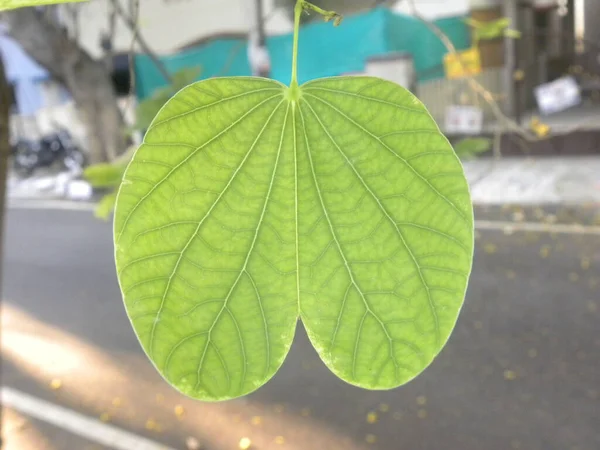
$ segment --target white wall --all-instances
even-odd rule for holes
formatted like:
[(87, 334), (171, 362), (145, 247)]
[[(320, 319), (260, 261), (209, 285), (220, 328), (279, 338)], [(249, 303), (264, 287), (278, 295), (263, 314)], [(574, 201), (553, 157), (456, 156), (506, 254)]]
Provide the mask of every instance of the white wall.
[[(140, 5), (139, 29), (151, 48), (158, 53), (169, 53), (193, 41), (219, 33), (248, 33), (253, 15), (253, 0), (141, 0)], [(108, 0), (92, 0), (81, 5), (80, 22), (80, 36), (83, 46), (98, 58), (102, 53), (99, 43), (101, 32), (108, 29)], [(289, 32), (292, 28), (292, 23), (281, 11), (271, 15), (267, 25), (267, 33), (276, 34)], [(117, 51), (129, 51), (131, 46), (131, 33), (119, 20), (114, 44)], [(274, 0), (263, 0), (264, 10), (267, 15), (273, 8)], [(127, 11), (128, 0), (119, 0)]]
[[(254, 0), (141, 0), (140, 7), (139, 29), (153, 51), (160, 53), (170, 53), (191, 42), (209, 36), (222, 33), (248, 33), (252, 22)], [(84, 46), (94, 57), (103, 55), (99, 43), (101, 32), (108, 29), (108, 0), (91, 0), (80, 5), (80, 38)], [(480, 5), (500, 0), (417, 0), (416, 4), (421, 14), (430, 19), (467, 13), (471, 4)], [(275, 0), (263, 0), (263, 10), (269, 17), (266, 27), (267, 34), (281, 34), (291, 32), (293, 27), (290, 17), (280, 10), (274, 11)], [(129, 51), (131, 47), (131, 34), (119, 19), (116, 32), (115, 51)], [(408, 14), (407, 1), (399, 0), (394, 9), (399, 12)], [(128, 8), (129, 0), (119, 0), (124, 9)], [(372, 5), (372, 0), (364, 0), (365, 6)]]
[[(489, 1), (491, 0), (416, 0), (415, 5), (419, 13), (429, 20), (434, 19), (465, 14), (469, 11), (470, 3), (476, 2)], [(405, 14), (410, 14), (410, 6), (408, 1), (399, 1), (394, 9), (399, 12)]]

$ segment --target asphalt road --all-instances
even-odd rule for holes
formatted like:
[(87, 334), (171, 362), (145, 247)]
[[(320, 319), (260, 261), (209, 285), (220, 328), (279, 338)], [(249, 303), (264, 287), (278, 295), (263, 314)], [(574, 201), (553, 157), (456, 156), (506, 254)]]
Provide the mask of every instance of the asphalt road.
[[(393, 391), (368, 392), (343, 383), (323, 366), (299, 325), (296, 341), (282, 369), (266, 386), (246, 398), (224, 403), (200, 403), (183, 397), (166, 384), (143, 355), (124, 312), (114, 272), (110, 224), (95, 220), (89, 212), (11, 209), (8, 214), (3, 287), (2, 384), (178, 449), (237, 450), (241, 438), (248, 438), (255, 449), (352, 450), (356, 449), (467, 450), (596, 450), (600, 448), (600, 235), (517, 232), (507, 234), (501, 230), (478, 231), (473, 275), (459, 323), (446, 348), (427, 371), (411, 383)], [(15, 425), (7, 432), (9, 449), (61, 450), (102, 449), (106, 447), (9, 411), (4, 418)], [(545, 220), (546, 211), (478, 210), (479, 218)], [(595, 213), (587, 210), (579, 214), (591, 223)], [(552, 222), (560, 219), (560, 211), (554, 211)]]

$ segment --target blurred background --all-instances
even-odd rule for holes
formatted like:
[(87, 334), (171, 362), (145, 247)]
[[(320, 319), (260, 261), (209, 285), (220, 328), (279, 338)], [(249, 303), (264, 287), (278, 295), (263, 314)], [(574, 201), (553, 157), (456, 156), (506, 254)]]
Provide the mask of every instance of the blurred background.
[(428, 370), (409, 384), (392, 391), (368, 392), (339, 381), (320, 361), (300, 325), (286, 364), (267, 385), (245, 398), (217, 404), (192, 401), (170, 388), (143, 354), (125, 313), (115, 275), (111, 223), (116, 189), (128, 161), (160, 107), (181, 88), (193, 81), (222, 76), (255, 75), (290, 82), (294, 0), (94, 0), (0, 12), (0, 198), (3, 228), (1, 351), (2, 448), (13, 450), (169, 449), (200, 450), (253, 449), (600, 450), (600, 142), (600, 0), (314, 0), (315, 5), (342, 13), (346, 19), (336, 29), (316, 14), (302, 17), (298, 81), (341, 75), (371, 75), (389, 79), (411, 90), (423, 101), (463, 161), (475, 208), (476, 246), (474, 267), (463, 311), (448, 345)]

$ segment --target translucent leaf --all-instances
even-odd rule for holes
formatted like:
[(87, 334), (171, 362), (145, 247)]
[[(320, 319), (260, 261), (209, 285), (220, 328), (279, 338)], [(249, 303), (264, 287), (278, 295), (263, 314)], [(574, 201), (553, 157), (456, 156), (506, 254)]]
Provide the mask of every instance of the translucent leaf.
[(66, 3), (74, 3), (83, 1), (85, 0), (0, 0), (0, 11), (33, 6), (40, 6), (53, 4)]
[(461, 308), (471, 266), (473, 247), (473, 218), (468, 188), (459, 159), (424, 107), (411, 93), (392, 83), (371, 77), (341, 77), (308, 82), (296, 92), (274, 81), (257, 78), (217, 78), (196, 83), (179, 92), (160, 111), (128, 167), (118, 197), (114, 224), (117, 270), (126, 308), (141, 344), (161, 374), (182, 393), (204, 400), (228, 399), (252, 392), (271, 378), (283, 362), (292, 342), (299, 316), (324, 363), (343, 380), (368, 389), (388, 389), (404, 384), (426, 368), (447, 341)]
[(160, 110), (168, 100), (180, 90), (198, 78), (201, 72), (200, 67), (192, 67), (179, 70), (172, 75), (172, 84), (162, 88), (157, 89), (150, 97), (140, 102), (136, 109), (136, 121), (131, 130), (146, 130)]

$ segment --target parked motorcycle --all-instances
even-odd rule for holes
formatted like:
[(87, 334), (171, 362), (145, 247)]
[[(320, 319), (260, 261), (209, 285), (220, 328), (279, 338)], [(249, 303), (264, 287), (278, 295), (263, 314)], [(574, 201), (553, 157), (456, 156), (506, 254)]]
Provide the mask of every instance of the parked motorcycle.
[(85, 155), (73, 140), (70, 133), (62, 127), (56, 126), (55, 131), (43, 137), (38, 141), (26, 139), (18, 139), (14, 147), (14, 168), (21, 176), (30, 176), (38, 168), (51, 166), (58, 162), (69, 171), (79, 173), (83, 168), (86, 162)]

